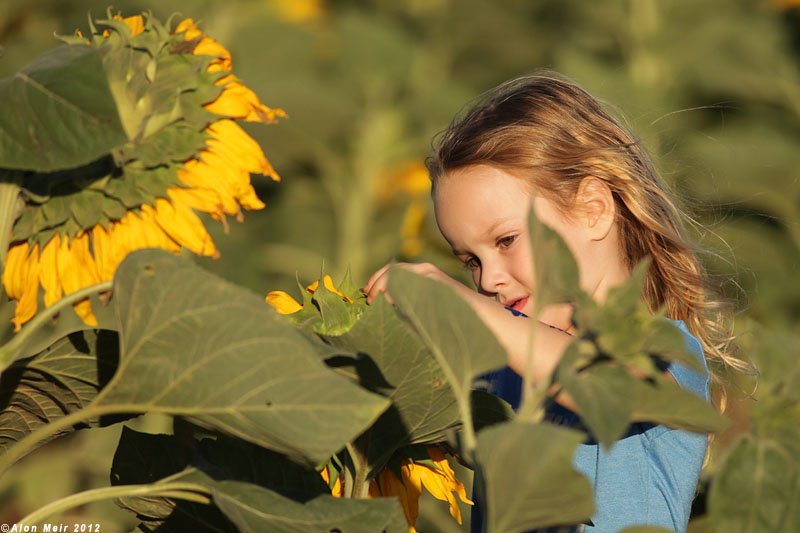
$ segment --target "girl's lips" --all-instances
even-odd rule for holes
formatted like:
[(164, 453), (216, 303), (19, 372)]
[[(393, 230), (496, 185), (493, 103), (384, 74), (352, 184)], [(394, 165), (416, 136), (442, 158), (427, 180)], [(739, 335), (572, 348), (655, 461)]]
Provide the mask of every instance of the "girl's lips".
[(513, 309), (517, 311), (522, 311), (522, 310), (527, 303), (529, 299), (530, 298), (526, 296), (516, 301), (511, 307)]

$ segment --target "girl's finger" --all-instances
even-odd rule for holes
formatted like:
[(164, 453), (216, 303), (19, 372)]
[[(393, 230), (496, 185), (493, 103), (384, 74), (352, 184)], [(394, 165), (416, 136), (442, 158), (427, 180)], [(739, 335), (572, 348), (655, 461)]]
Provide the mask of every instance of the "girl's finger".
[(370, 276), (363, 290), (364, 293), (368, 294), (372, 291), (372, 287), (376, 280), (380, 278), (385, 273), (386, 273), (391, 266), (391, 264), (387, 264), (382, 267), (377, 271)]

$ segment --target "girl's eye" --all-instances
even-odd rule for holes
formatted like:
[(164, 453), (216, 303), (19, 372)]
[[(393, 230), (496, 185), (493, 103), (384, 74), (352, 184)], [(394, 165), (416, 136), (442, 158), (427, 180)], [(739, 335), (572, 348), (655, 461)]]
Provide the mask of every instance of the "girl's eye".
[(479, 259), (473, 256), (470, 256), (463, 262), (466, 269), (474, 271), (480, 268), (480, 263)]
[(497, 241), (498, 245), (504, 248), (508, 248), (515, 240), (517, 236), (507, 236), (502, 238)]

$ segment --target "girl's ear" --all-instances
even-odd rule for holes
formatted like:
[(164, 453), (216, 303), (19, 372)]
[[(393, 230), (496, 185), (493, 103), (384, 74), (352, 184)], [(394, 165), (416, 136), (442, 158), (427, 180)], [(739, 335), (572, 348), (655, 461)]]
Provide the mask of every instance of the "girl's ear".
[(589, 176), (582, 179), (575, 199), (577, 211), (581, 214), (581, 218), (584, 224), (584, 228), (592, 240), (602, 240), (609, 234), (616, 218), (616, 207), (612, 192), (606, 183), (600, 179), (593, 176)]

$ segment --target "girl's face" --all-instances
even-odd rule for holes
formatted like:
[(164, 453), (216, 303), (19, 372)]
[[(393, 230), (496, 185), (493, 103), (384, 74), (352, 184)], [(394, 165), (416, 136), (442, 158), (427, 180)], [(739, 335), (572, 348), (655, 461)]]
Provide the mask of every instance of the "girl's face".
[(533, 204), (538, 218), (559, 233), (576, 256), (581, 247), (580, 225), (561, 216), (550, 201), (533, 195), (524, 181), (496, 168), (485, 165), (473, 165), (450, 172), (439, 180), (434, 201), (436, 219), (441, 232), (452, 248), (454, 253), (470, 271), (479, 292), (498, 301), (502, 304), (530, 315), (533, 307), (530, 297), (535, 291), (533, 284), (533, 264), (527, 227), (529, 210)]

